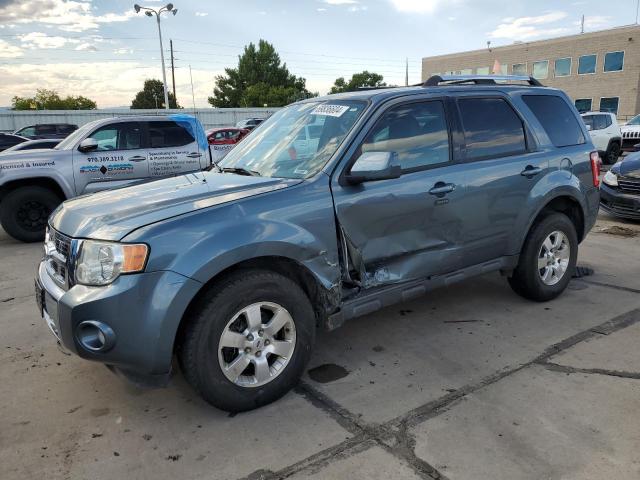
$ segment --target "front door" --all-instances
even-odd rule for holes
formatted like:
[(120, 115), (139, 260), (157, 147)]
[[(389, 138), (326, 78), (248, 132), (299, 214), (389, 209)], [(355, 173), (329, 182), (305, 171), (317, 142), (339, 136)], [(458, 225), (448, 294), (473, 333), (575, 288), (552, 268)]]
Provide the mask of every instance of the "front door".
[(396, 152), (403, 171), (401, 178), (350, 185), (344, 182), (339, 175), (334, 176), (332, 184), (336, 213), (343, 240), (343, 247), (349, 254), (350, 273), (366, 287), (400, 282), (457, 270), (462, 265), (461, 234), (465, 217), (464, 204), (464, 167), (452, 161), (451, 142), (444, 99), (424, 100), (395, 104), (383, 112), (357, 148), (345, 170), (365, 151)]
[(115, 122), (98, 128), (87, 136), (97, 141), (97, 149), (89, 152), (82, 152), (77, 149), (73, 151), (74, 176), (77, 194), (92, 193), (101, 190), (122, 186), (136, 182), (149, 176), (149, 169), (147, 151), (145, 147), (143, 126), (138, 122)]

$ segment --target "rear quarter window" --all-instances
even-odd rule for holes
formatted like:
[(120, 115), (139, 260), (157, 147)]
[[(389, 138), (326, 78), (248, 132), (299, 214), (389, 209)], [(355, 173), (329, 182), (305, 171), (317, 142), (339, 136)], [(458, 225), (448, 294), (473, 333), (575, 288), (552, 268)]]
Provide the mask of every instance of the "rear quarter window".
[[(148, 122), (149, 140), (151, 148), (167, 148), (187, 145), (195, 141), (194, 137), (187, 130), (177, 123), (169, 121), (155, 121), (153, 122)], [(222, 138), (224, 138), (224, 132), (222, 132)]]
[(562, 97), (551, 95), (525, 95), (521, 98), (538, 120), (547, 134), (552, 143), (556, 147), (564, 147), (584, 144), (586, 141), (581, 127), (572, 108)]

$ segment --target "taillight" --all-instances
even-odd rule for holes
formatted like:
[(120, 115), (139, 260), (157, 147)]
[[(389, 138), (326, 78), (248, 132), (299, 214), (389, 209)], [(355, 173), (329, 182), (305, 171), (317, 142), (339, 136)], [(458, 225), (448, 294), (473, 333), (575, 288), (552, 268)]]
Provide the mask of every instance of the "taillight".
[(602, 162), (599, 155), (598, 151), (594, 151), (590, 153), (590, 158), (592, 173), (593, 185), (598, 188), (600, 184), (600, 169)]

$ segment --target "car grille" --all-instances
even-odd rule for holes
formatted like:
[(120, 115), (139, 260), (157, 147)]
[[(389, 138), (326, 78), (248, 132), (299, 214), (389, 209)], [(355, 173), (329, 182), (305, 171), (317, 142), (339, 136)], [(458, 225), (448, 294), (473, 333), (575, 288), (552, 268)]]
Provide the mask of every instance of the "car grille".
[(640, 139), (640, 131), (628, 131), (626, 132), (622, 132), (623, 139)]
[(618, 186), (623, 192), (635, 194), (640, 194), (640, 179), (636, 180), (625, 179), (619, 178), (618, 181)]
[(57, 285), (66, 290), (71, 286), (70, 283), (68, 261), (71, 250), (72, 239), (50, 228), (49, 233), (49, 241), (45, 243), (45, 256), (46, 268), (48, 273)]

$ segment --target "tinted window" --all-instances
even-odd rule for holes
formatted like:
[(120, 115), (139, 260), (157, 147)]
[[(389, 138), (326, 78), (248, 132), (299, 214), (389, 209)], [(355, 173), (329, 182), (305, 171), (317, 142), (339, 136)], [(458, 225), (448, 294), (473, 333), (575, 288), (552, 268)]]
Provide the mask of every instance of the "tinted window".
[(582, 116), (584, 122), (591, 130), (595, 130), (596, 129), (595, 126), (594, 117), (593, 115), (589, 115), (587, 116)]
[(55, 134), (57, 133), (56, 129), (56, 125), (39, 125), (37, 126), (36, 127), (36, 133), (39, 135), (48, 135)]
[(361, 152), (372, 151), (397, 152), (401, 168), (405, 170), (447, 163), (449, 159), (449, 138), (444, 107), (441, 101), (430, 101), (408, 104), (394, 107), (383, 114), (366, 138), (361, 147)]
[(575, 106), (577, 110), (581, 113), (588, 112), (592, 110), (592, 99), (576, 99), (575, 102)]
[(183, 127), (174, 122), (161, 121), (157, 122), (148, 122), (150, 148), (165, 148), (183, 146), (191, 143), (195, 141), (194, 137)]
[(579, 60), (578, 70), (578, 74), (592, 74), (596, 72), (596, 67), (597, 55), (586, 55), (580, 57)]
[(28, 137), (36, 135), (35, 134), (36, 130), (35, 126), (29, 126), (17, 131), (16, 134), (19, 135)]
[(619, 51), (617, 52), (610, 52), (605, 55), (604, 68), (604, 72), (622, 71), (624, 62), (624, 51)]
[(608, 112), (612, 113), (617, 114), (618, 110), (619, 100), (617, 97), (603, 97), (600, 101), (600, 111), (604, 112)]
[(5, 149), (12, 146), (16, 145), (25, 141), (25, 140), (19, 137), (12, 135), (0, 135), (0, 149)]
[(25, 145), (21, 148), (18, 149), (22, 150), (45, 149), (52, 148), (56, 146), (58, 142), (54, 141), (55, 142), (37, 142), (39, 143)]
[(523, 153), (526, 149), (526, 143), (523, 125), (519, 117), (505, 100), (493, 98), (465, 98), (457, 100), (459, 107), (463, 125), (467, 151), (467, 158), (472, 159), (499, 157)]
[(58, 133), (65, 134), (69, 134), (76, 130), (78, 126), (72, 125), (60, 125), (57, 127)]
[(558, 77), (569, 76), (571, 73), (571, 62), (572, 64), (571, 58), (565, 58), (561, 59), (557, 59), (555, 62), (555, 76)]
[(611, 123), (609, 115), (588, 115), (582, 117), (586, 125), (590, 127), (592, 131), (595, 130), (602, 130), (607, 128)]
[(554, 146), (561, 147), (586, 143), (582, 129), (574, 113), (564, 99), (558, 96), (546, 95), (525, 95), (523, 100), (531, 110), (542, 125)]
[(135, 122), (124, 122), (104, 126), (92, 133), (90, 137), (96, 140), (98, 144), (97, 151), (127, 150), (143, 148), (143, 144), (142, 129), (139, 123)]

